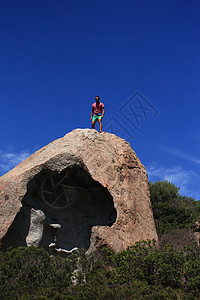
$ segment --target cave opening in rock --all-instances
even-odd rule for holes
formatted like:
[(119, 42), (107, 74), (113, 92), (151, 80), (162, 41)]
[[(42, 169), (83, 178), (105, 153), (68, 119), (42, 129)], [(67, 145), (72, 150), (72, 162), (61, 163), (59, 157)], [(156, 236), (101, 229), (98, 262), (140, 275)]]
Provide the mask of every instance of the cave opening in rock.
[(22, 201), (22, 207), (8, 231), (3, 241), (3, 245), (2, 249), (6, 249), (10, 246), (14, 247), (32, 245), (43, 248), (50, 252), (67, 251), (71, 251), (74, 247), (88, 249), (90, 245), (91, 230), (93, 226), (99, 225), (102, 226), (112, 226), (115, 222), (117, 217), (117, 213), (114, 207), (113, 199), (108, 190), (92, 178), (88, 171), (76, 165), (74, 165), (65, 169), (60, 173), (46, 169), (37, 174), (27, 185), (27, 192)]

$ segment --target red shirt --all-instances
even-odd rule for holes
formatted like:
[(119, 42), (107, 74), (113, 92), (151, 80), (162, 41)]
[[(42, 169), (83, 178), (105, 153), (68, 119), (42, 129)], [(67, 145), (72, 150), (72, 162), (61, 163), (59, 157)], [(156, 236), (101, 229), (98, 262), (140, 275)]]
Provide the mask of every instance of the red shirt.
[(92, 104), (92, 111), (94, 114), (95, 115), (102, 114), (102, 109), (104, 108), (104, 104), (102, 102), (96, 103), (96, 102)]

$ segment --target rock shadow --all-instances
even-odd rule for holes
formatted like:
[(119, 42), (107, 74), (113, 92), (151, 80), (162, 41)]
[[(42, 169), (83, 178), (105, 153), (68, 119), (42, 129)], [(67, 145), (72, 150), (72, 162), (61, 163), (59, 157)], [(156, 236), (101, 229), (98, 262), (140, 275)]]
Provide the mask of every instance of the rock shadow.
[(90, 245), (91, 230), (93, 226), (99, 225), (102, 226), (112, 226), (115, 222), (117, 217), (117, 213), (114, 207), (113, 198), (106, 188), (92, 178), (88, 171), (76, 165), (67, 168), (60, 173), (46, 169), (37, 174), (27, 185), (27, 192), (22, 201), (22, 207), (20, 211), (16, 216), (2, 242), (2, 250), (4, 251), (10, 246), (16, 247), (21, 246), (28, 246), (33, 245), (44, 248), (51, 253), (61, 252), (61, 254), (71, 251), (74, 247), (88, 249)]

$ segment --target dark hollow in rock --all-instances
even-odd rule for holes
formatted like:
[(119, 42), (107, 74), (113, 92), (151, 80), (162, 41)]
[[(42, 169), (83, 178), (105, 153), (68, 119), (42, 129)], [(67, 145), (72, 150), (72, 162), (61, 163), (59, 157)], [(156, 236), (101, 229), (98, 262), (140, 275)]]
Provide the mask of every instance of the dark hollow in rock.
[(69, 251), (75, 247), (88, 249), (90, 245), (91, 230), (93, 226), (99, 225), (102, 226), (112, 226), (115, 222), (117, 217), (117, 213), (113, 203), (113, 199), (107, 189), (103, 187), (100, 183), (94, 180), (86, 170), (76, 165), (67, 168), (60, 173), (46, 169), (37, 174), (27, 185), (27, 192), (22, 201), (22, 207), (16, 216), (13, 222), (5, 236), (2, 242), (2, 250), (4, 251), (10, 246), (16, 247), (21, 246), (27, 246), (34, 245), (45, 249), (50, 252), (60, 252)]

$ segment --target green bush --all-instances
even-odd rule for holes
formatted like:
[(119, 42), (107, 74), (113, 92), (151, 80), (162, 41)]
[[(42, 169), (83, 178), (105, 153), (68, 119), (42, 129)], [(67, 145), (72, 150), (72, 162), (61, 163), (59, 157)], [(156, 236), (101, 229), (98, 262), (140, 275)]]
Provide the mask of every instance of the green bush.
[(0, 294), (3, 299), (18, 299), (19, 296), (26, 299), (27, 295), (33, 295), (31, 299), (34, 299), (34, 295), (39, 295), (36, 297), (52, 297), (56, 294), (56, 289), (66, 289), (71, 283), (70, 275), (71, 277), (73, 263), (69, 260), (65, 260), (59, 257), (51, 258), (45, 250), (32, 247), (18, 247), (20, 248), (10, 250), (3, 254), (1, 252), (0, 261), (1, 270), (0, 277)]
[(184, 257), (183, 252), (174, 250), (170, 245), (166, 245), (163, 251), (157, 253), (156, 259), (155, 262), (155, 283), (162, 285), (164, 287), (181, 288), (182, 284), (181, 280), (182, 278), (184, 262)]
[[(0, 253), (0, 291), (2, 299), (23, 299), (42, 300), (51, 299), (55, 300), (90, 299), (112, 300), (117, 299), (180, 299), (199, 299), (200, 295), (200, 250), (198, 246), (194, 244), (184, 250), (184, 252), (174, 250), (170, 245), (166, 246), (163, 251), (159, 251), (155, 246), (155, 241), (142, 241), (124, 251), (115, 254), (110, 248), (102, 248), (88, 255), (81, 250), (65, 259), (58, 257), (50, 257), (46, 251), (32, 247), (26, 248), (11, 249), (4, 253)], [(75, 281), (71, 281), (73, 275)]]
[(186, 257), (185, 270), (185, 274), (184, 274), (186, 281), (186, 290), (194, 295), (199, 294), (200, 290), (200, 249), (196, 242), (195, 241), (192, 245), (187, 247), (186, 250), (185, 259)]

